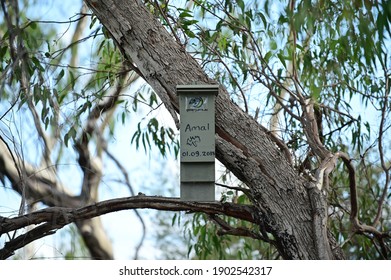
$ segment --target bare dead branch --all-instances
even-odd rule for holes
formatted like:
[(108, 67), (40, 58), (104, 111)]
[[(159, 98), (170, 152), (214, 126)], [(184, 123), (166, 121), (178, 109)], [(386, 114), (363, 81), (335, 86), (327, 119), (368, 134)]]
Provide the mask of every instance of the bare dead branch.
[[(55, 233), (55, 230), (63, 227), (63, 225), (53, 225), (46, 223), (45, 224), (38, 226), (24, 234), (21, 235), (5, 243), (4, 247), (0, 251), (0, 259), (6, 259), (14, 254), (15, 250), (19, 249), (36, 240)], [(1, 223), (1, 218), (0, 221)]]
[(173, 198), (154, 196), (137, 195), (129, 197), (113, 199), (95, 203), (80, 208), (50, 207), (38, 211), (13, 218), (2, 218), (0, 230), (0, 234), (20, 229), (32, 224), (37, 224), (47, 222), (51, 222), (55, 224), (68, 224), (77, 220), (89, 219), (109, 213), (123, 210), (138, 209), (153, 209), (167, 211), (181, 211), (202, 212), (208, 214), (222, 214), (250, 222), (254, 222), (251, 212), (254, 211), (254, 207), (250, 205), (240, 205), (231, 203), (209, 202), (198, 202), (182, 201), (177, 198)]
[(21, 229), (31, 225), (40, 225), (22, 235), (5, 243), (4, 248), (0, 250), (0, 258), (7, 258), (12, 255), (15, 250), (24, 246), (33, 241), (53, 233), (57, 229), (61, 228), (71, 223), (86, 220), (106, 214), (118, 211), (134, 209), (152, 209), (168, 211), (177, 211), (202, 212), (211, 215), (218, 214), (225, 215), (250, 222), (254, 222), (252, 212), (256, 210), (251, 205), (241, 205), (229, 203), (211, 202), (196, 202), (182, 201), (177, 198), (138, 195), (138, 196), (129, 197), (107, 200), (76, 209), (72, 208), (56, 207), (51, 207), (13, 218), (0, 217), (0, 235)]

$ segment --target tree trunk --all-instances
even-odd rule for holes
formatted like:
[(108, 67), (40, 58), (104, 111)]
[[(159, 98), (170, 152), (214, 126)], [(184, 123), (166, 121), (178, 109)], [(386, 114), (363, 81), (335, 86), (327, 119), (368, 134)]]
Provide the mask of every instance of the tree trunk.
[[(327, 208), (324, 196), (315, 188), (312, 181), (301, 176), (294, 168), (281, 142), (270, 135), (267, 130), (232, 102), (226, 90), (222, 87), (216, 101), (216, 154), (218, 159), (249, 187), (249, 197), (257, 210), (254, 216), (264, 236), (273, 239), (281, 256), (285, 259), (335, 259), (343, 256), (340, 249), (331, 248), (331, 244), (335, 244), (332, 236), (327, 234)], [(112, 0), (106, 1), (86, 0), (86, 2), (113, 37), (129, 60), (136, 65), (144, 78), (152, 87), (175, 119), (178, 111), (178, 102), (176, 94), (176, 86), (182, 84), (205, 83), (216, 83), (207, 76), (197, 62), (186, 51), (184, 47), (177, 43), (161, 24), (154, 18), (141, 1), (137, 0), (127, 1)]]

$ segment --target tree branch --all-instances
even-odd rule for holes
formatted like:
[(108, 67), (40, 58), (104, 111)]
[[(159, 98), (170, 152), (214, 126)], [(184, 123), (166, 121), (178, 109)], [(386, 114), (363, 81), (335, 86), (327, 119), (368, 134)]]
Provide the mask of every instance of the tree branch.
[(13, 254), (15, 250), (20, 248), (33, 241), (53, 233), (54, 230), (61, 228), (71, 223), (91, 219), (105, 214), (123, 210), (138, 209), (152, 209), (168, 211), (202, 212), (210, 215), (219, 214), (225, 215), (250, 222), (254, 222), (252, 214), (254, 207), (249, 205), (239, 205), (230, 203), (210, 202), (196, 202), (182, 201), (177, 198), (138, 195), (137, 196), (113, 199), (96, 203), (83, 207), (77, 209), (61, 207), (51, 207), (41, 210), (13, 218), (0, 217), (0, 235), (24, 228), (30, 225), (40, 225), (22, 235), (5, 243), (4, 248), (0, 250), (0, 258), (7, 258)]
[(215, 215), (210, 215), (211, 220), (217, 224), (220, 228), (217, 233), (219, 235), (230, 235), (244, 237), (248, 237), (259, 240), (269, 243), (273, 245), (276, 245), (274, 241), (270, 239), (266, 236), (261, 236), (263, 235), (259, 234), (248, 228), (242, 227), (233, 227), (221, 218)]
[[(48, 166), (47, 168), (38, 170), (33, 166), (24, 161), (23, 163), (24, 180), (25, 187), (28, 191), (30, 198), (41, 202), (49, 206), (53, 206), (55, 205), (59, 206), (76, 207), (80, 204), (80, 200), (71, 193), (65, 186), (61, 184), (53, 177), (51, 172), (47, 172)], [(0, 141), (0, 173), (5, 175), (10, 181), (14, 190), (20, 194), (22, 194), (21, 181), (21, 170), (17, 162), (22, 162), (22, 160), (10, 150), (6, 142)]]
[(379, 231), (375, 227), (375, 225), (371, 226), (361, 223), (358, 216), (359, 211), (358, 208), (358, 204), (357, 189), (355, 175), (355, 170), (348, 155), (342, 152), (338, 152), (337, 155), (340, 156), (348, 170), (349, 176), (350, 197), (351, 207), (350, 219), (352, 223), (353, 232), (361, 234), (368, 233), (373, 235), (379, 242), (381, 246), (383, 256), (385, 251), (384, 246), (382, 246), (384, 238), (390, 238), (390, 234)]
[[(0, 251), (0, 259), (6, 259), (14, 254), (15, 250), (19, 249), (36, 240), (55, 233), (55, 230), (63, 227), (65, 225), (52, 225), (48, 223), (40, 225), (31, 230), (26, 233), (15, 238), (5, 243), (4, 247)], [(0, 221), (1, 223), (1, 218)]]

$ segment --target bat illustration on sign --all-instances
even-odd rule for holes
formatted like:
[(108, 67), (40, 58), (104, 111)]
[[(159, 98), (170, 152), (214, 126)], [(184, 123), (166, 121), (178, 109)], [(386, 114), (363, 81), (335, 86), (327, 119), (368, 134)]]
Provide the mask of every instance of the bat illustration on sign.
[(187, 143), (186, 143), (187, 145), (197, 147), (198, 143), (201, 142), (201, 138), (198, 136), (191, 136), (187, 139)]

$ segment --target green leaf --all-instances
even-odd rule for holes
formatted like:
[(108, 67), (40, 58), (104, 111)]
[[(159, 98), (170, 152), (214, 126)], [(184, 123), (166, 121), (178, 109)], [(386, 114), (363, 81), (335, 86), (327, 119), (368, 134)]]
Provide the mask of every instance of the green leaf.
[[(145, 140), (146, 138), (149, 139), (149, 137), (147, 133), (143, 133), (142, 136), (142, 142), (144, 149), (145, 154), (147, 152), (147, 148)], [(149, 140), (147, 140), (148, 142), (149, 144)]]
[(280, 51), (277, 55), (277, 56), (280, 60), (280, 61), (283, 65), (286, 70), (287, 68), (285, 57)]
[(184, 10), (179, 14), (179, 18), (183, 19), (187, 17), (193, 17), (189, 10)]
[(173, 216), (171, 223), (172, 228), (175, 224), (177, 218), (177, 214), (176, 212)]
[(132, 145), (135, 140), (136, 144), (136, 149), (138, 149), (140, 134), (141, 136), (141, 122), (139, 122), (137, 126), (137, 130), (136, 131), (133, 135), (131, 141)]
[(260, 12), (259, 13), (258, 11), (257, 16), (259, 16), (263, 24), (263, 27), (266, 28), (268, 23), (264, 14)]
[(29, 22), (28, 26), (32, 29), (34, 30), (37, 29), (37, 22), (33, 21)]
[(57, 82), (57, 83), (63, 78), (65, 73), (64, 69), (62, 69), (55, 79)]
[(40, 72), (44, 72), (45, 70), (42, 66), (39, 60), (35, 57), (31, 57), (31, 60), (36, 67)]
[(77, 132), (76, 131), (74, 127), (75, 126), (72, 126), (69, 131), (65, 134), (64, 139), (64, 143), (66, 147), (68, 147), (68, 143), (70, 139), (75, 139), (76, 137)]
[(2, 62), (7, 52), (8, 48), (8, 46), (6, 45), (0, 48), (0, 62)]
[(149, 122), (148, 124), (148, 128), (149, 132), (156, 133), (158, 131), (159, 125), (158, 120), (156, 118), (152, 118)]
[(237, 3), (242, 12), (243, 14), (245, 10), (245, 4), (243, 0), (237, 0)]
[(272, 57), (273, 53), (274, 52), (270, 51), (266, 53), (264, 57), (265, 62), (268, 64), (271, 57)]
[(190, 257), (191, 252), (193, 249), (193, 245), (189, 245), (188, 249), (187, 256)]

